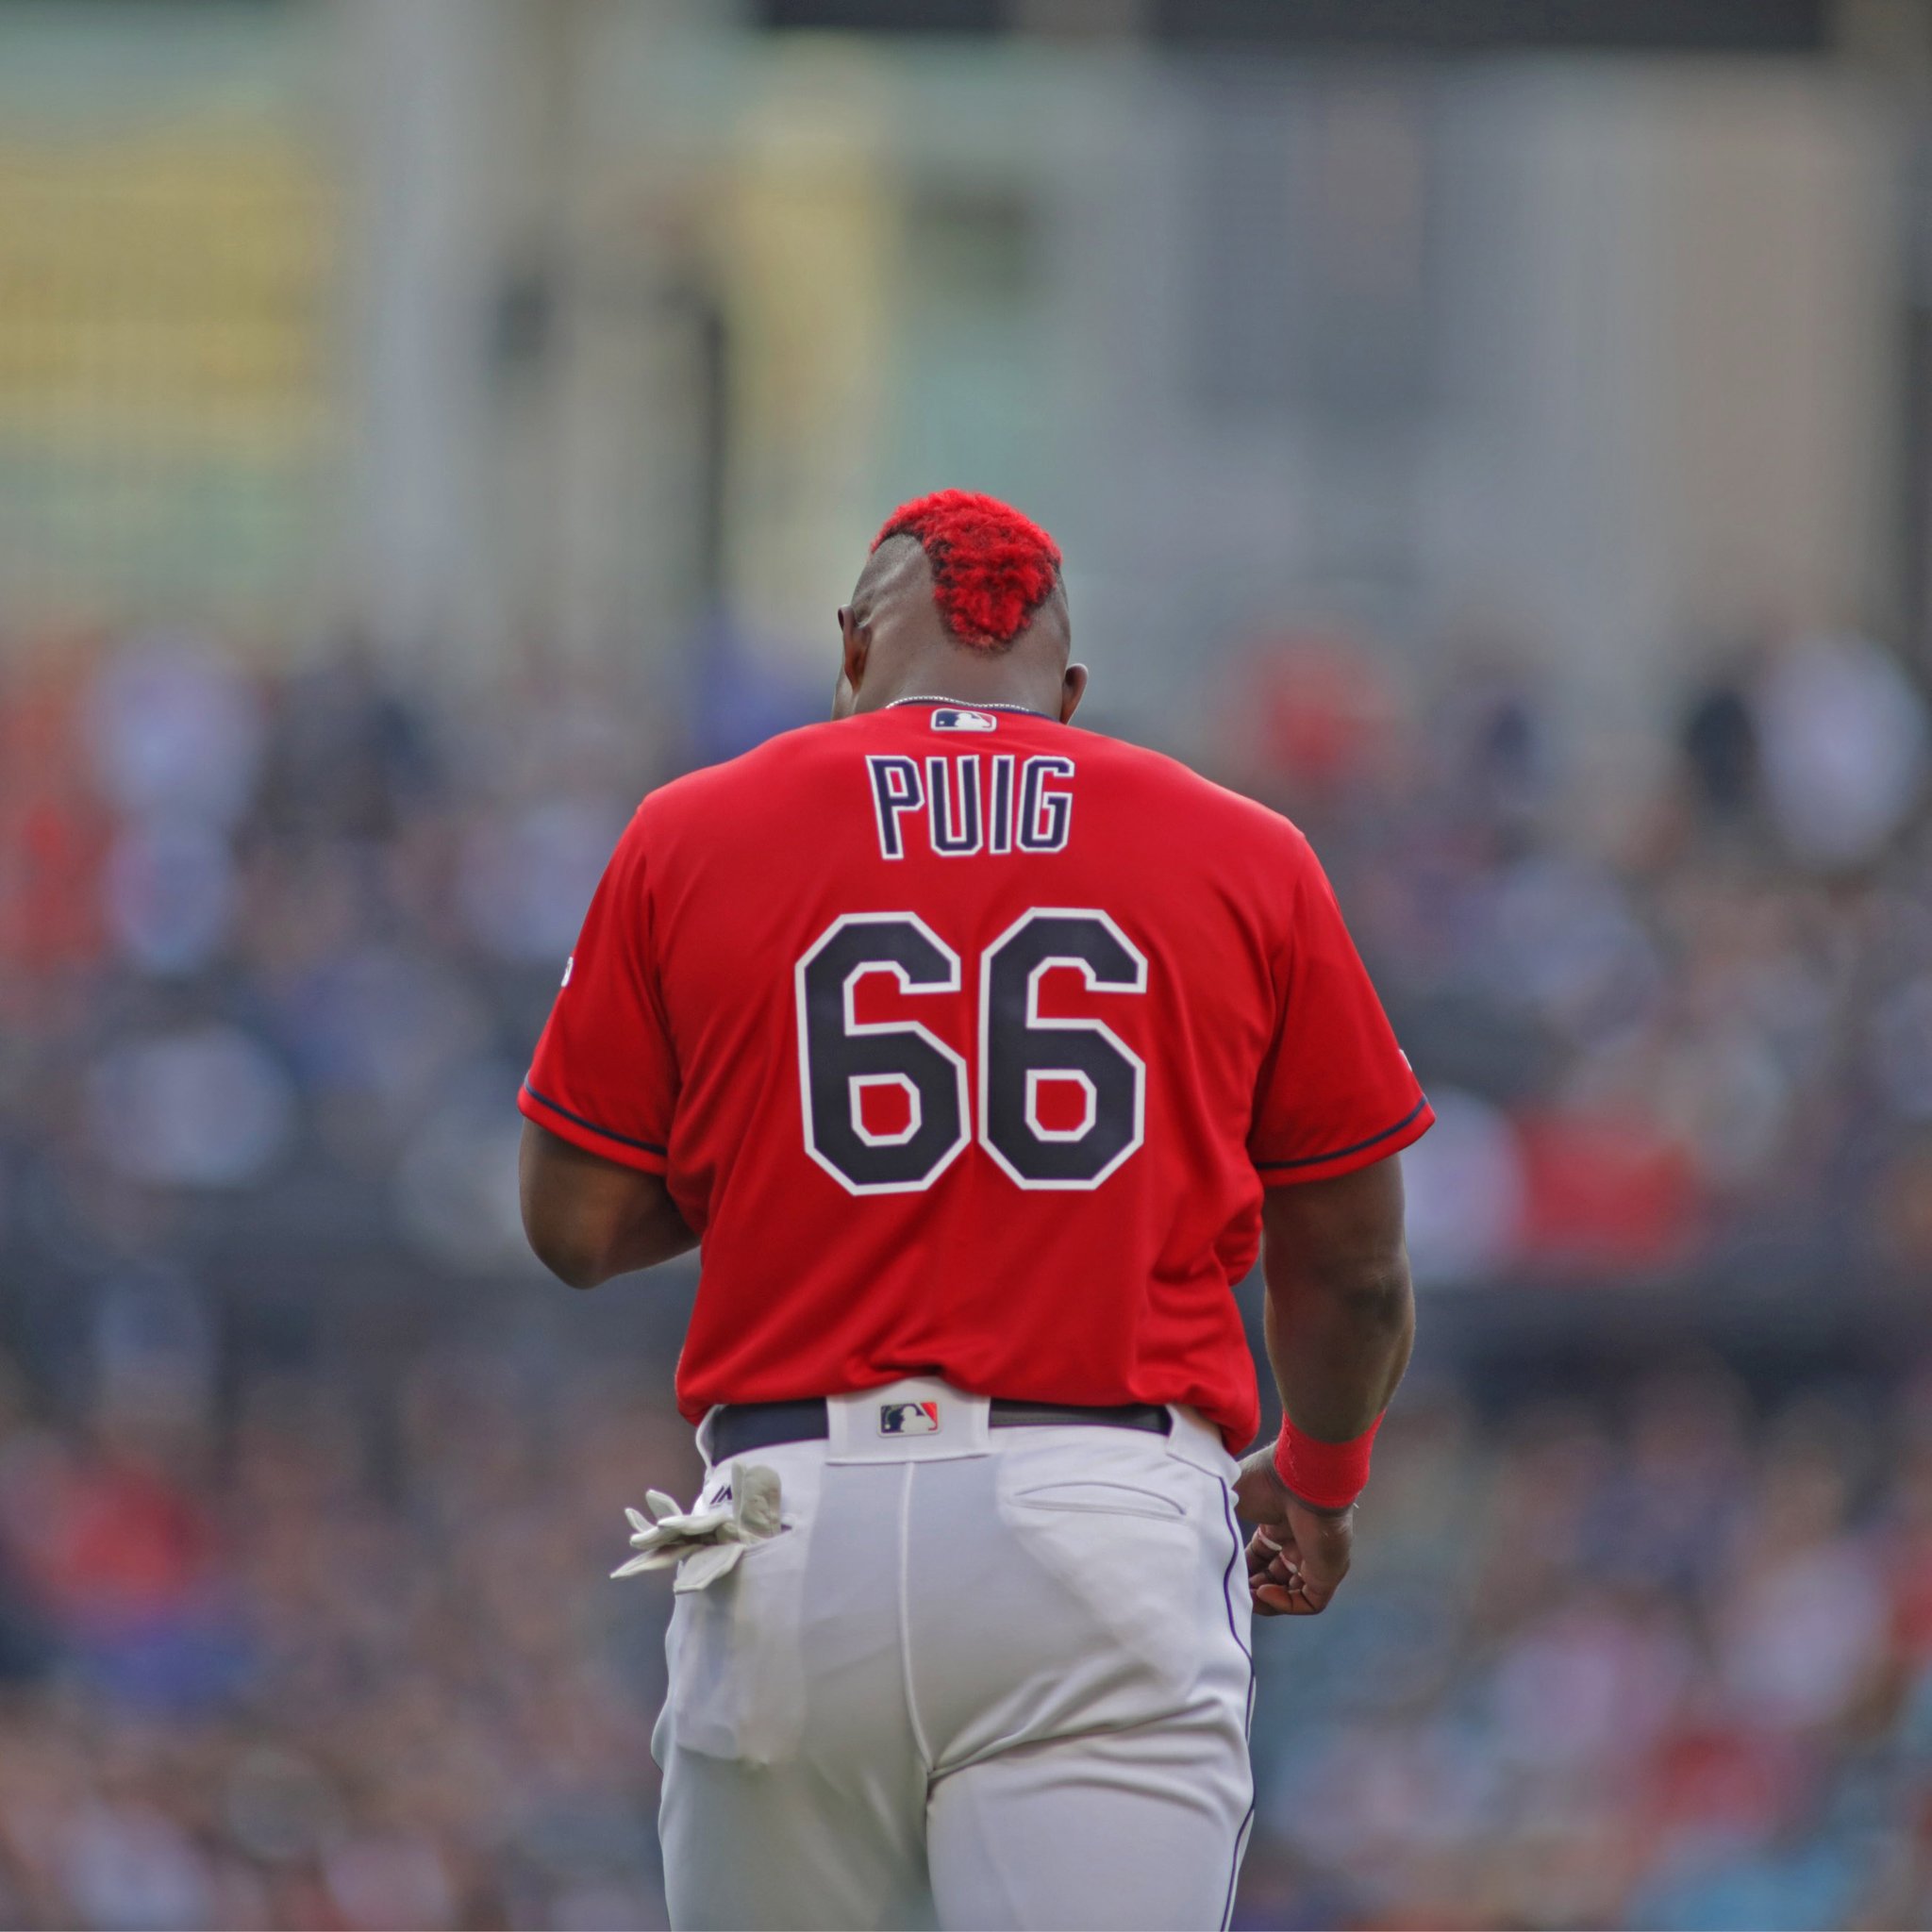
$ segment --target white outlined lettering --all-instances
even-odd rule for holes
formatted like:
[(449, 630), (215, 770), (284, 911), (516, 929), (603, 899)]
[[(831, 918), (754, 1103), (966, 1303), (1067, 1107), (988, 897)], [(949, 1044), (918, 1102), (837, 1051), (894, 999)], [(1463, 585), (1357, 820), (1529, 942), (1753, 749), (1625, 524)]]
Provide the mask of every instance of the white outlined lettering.
[[(977, 757), (947, 758), (936, 755), (927, 758), (928, 830), (934, 852), (945, 857), (973, 856), (982, 848), (981, 762)], [(958, 813), (955, 817), (956, 793)]]
[(1070, 840), (1074, 798), (1070, 784), (1076, 772), (1073, 758), (1061, 756), (963, 753), (927, 755), (923, 761), (901, 755), (869, 754), (865, 759), (881, 858), (895, 862), (907, 857), (909, 822), (923, 819), (929, 848), (938, 857), (1040, 855), (1065, 851)]
[(1033, 854), (1064, 850), (1069, 838), (1073, 802), (1070, 791), (1046, 789), (1049, 777), (1072, 778), (1075, 773), (1073, 760), (1064, 757), (1043, 755), (1027, 758), (1023, 771), (1017, 825), (1017, 842), (1020, 850)]
[(904, 756), (868, 755), (867, 759), (882, 857), (891, 861), (904, 858), (904, 844), (899, 823), (901, 815), (920, 809), (924, 801), (918, 764), (914, 759)]

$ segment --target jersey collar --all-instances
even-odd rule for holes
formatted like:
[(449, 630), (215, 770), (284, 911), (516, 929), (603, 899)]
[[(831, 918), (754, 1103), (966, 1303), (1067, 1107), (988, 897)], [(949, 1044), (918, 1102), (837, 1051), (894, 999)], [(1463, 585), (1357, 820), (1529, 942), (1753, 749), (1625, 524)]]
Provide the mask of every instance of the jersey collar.
[(1058, 722), (1051, 714), (1013, 704), (978, 700), (965, 700), (950, 697), (920, 694), (903, 697), (890, 702), (881, 708), (890, 709), (911, 706), (947, 707), (966, 710), (999, 711), (1045, 719), (1050, 722)]

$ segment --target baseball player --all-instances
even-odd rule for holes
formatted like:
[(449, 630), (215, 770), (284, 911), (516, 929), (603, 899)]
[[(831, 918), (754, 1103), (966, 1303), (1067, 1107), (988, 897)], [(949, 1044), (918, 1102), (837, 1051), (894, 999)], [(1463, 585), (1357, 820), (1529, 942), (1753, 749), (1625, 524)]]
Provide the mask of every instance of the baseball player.
[[(1043, 530), (992, 499), (948, 491), (902, 507), (880, 531), (846, 609), (834, 716), (646, 797), (602, 879), (522, 1093), (524, 1220), (537, 1256), (580, 1289), (702, 1245), (702, 1274), (676, 1385), (709, 1470), (694, 1511), (659, 1495), (636, 1522), (641, 1564), (679, 1553), (666, 1706), (656, 1731), (667, 1896), (677, 1926), (1210, 1926), (1226, 1923), (1251, 1812), (1249, 1615), (1320, 1612), (1343, 1577), (1374, 1429), (1407, 1361), (1412, 1325), (1397, 1155), (1432, 1123), (1307, 843), (1288, 821), (1154, 753), (1072, 727), (1088, 673), (1073, 662), (1059, 551)], [(1233, 1291), (1261, 1249), (1268, 1351), (1288, 1416), (1280, 1438), (1237, 1462), (1257, 1429), (1257, 1379)]]

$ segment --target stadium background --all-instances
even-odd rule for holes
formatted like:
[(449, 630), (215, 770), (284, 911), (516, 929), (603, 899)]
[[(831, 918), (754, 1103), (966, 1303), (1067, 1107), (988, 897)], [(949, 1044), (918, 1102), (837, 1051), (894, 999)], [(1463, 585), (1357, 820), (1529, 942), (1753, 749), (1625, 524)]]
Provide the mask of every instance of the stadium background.
[(823, 710), (835, 608), (885, 508), (946, 482), (1009, 494), (1063, 542), (1094, 724), (1166, 746), (1294, 812), (1323, 854), (1442, 1122), (1408, 1160), (1423, 1342), (1364, 1508), (1361, 1565), (1331, 1618), (1260, 1628), (1259, 1820), (1236, 1917), (1241, 1925), (1847, 1926), (1932, 1923), (1932, 12), (1910, 0), (1021, 0), (742, 7), (721, 0), (0, 0), (0, 1924), (105, 1927), (661, 1924), (649, 1761), (665, 1591), (609, 1582), (626, 1501), (690, 1482), (691, 1448), (668, 1401), (688, 1273), (570, 1296), (522, 1254), (513, 1208), (514, 1088), (603, 856), (644, 789)]

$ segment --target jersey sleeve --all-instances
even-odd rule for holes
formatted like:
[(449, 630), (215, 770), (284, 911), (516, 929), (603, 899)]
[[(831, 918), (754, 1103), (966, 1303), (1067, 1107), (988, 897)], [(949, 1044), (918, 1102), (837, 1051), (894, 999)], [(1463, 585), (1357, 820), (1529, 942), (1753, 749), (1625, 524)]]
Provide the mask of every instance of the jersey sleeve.
[(641, 812), (626, 828), (595, 892), (518, 1101), (525, 1117), (594, 1155), (646, 1172), (664, 1174), (678, 1082), (677, 1066), (653, 960), (645, 841)]
[(1260, 1072), (1248, 1152), (1264, 1185), (1273, 1186), (1338, 1176), (1389, 1157), (1419, 1140), (1435, 1119), (1408, 1061), (1401, 1051), (1320, 863), (1297, 833), (1297, 863), (1289, 929), (1276, 961), (1277, 1014), (1273, 1041)]

